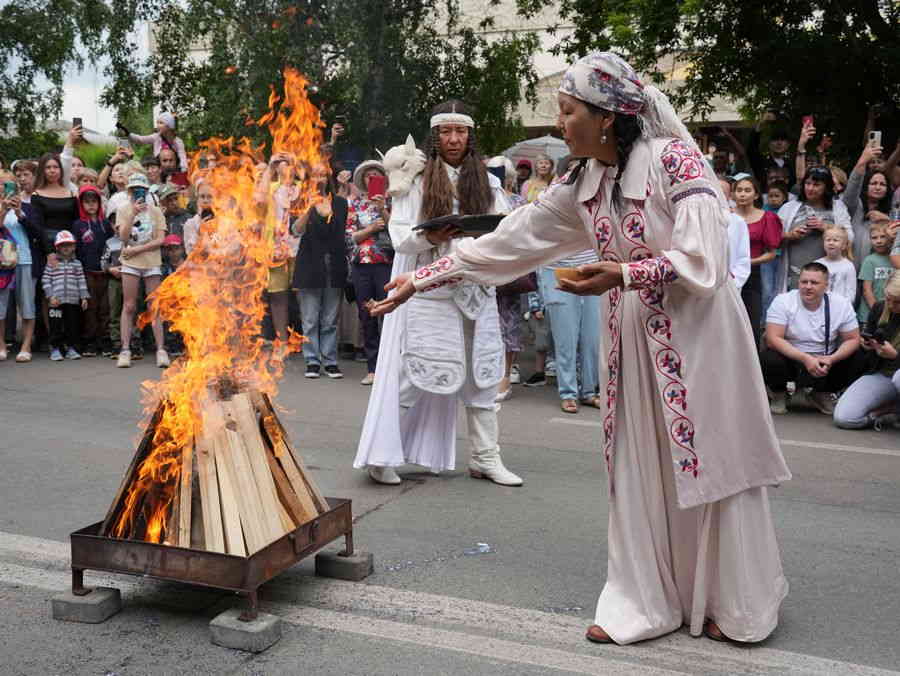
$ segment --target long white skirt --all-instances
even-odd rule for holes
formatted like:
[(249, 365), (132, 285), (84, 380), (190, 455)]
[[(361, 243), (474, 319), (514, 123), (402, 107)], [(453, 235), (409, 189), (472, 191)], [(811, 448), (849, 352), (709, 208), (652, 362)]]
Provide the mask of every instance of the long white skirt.
[[(789, 589), (784, 576), (765, 487), (750, 489), (720, 501), (687, 509), (678, 508), (673, 468), (663, 416), (649, 353), (632, 360), (623, 361), (620, 376), (612, 492), (610, 499), (607, 581), (598, 600), (595, 622), (617, 643), (625, 644), (661, 636), (688, 624), (693, 635), (701, 635), (705, 618), (713, 619), (728, 637), (752, 643), (766, 638), (777, 625), (779, 608)], [(633, 338), (623, 331), (622, 341)]]

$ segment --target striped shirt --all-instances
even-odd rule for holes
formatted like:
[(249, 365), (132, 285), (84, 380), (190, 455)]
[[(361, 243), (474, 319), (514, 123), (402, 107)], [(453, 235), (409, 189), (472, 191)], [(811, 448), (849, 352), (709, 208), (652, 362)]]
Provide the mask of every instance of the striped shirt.
[(43, 289), (47, 298), (58, 298), (61, 304), (79, 304), (82, 299), (90, 298), (82, 265), (77, 259), (66, 260), (60, 259), (55, 267), (47, 266), (44, 270), (42, 278)]
[(544, 266), (549, 269), (568, 268), (572, 268), (584, 265), (598, 262), (599, 258), (594, 249), (588, 249), (572, 256), (568, 257)]

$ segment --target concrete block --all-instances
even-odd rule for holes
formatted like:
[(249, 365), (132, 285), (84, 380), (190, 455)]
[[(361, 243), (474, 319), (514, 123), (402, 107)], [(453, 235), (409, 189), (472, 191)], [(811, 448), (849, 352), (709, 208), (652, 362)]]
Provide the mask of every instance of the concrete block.
[(115, 588), (97, 587), (84, 596), (78, 596), (69, 591), (52, 598), (51, 602), (53, 618), (57, 620), (90, 623), (101, 623), (121, 610), (122, 605), (120, 590)]
[(369, 576), (374, 570), (374, 558), (372, 553), (358, 550), (351, 556), (343, 556), (335, 552), (322, 552), (317, 554), (315, 558), (315, 575), (353, 581), (359, 581)]
[(262, 652), (279, 640), (282, 634), (282, 624), (280, 618), (271, 614), (259, 613), (257, 619), (245, 622), (239, 619), (242, 609), (232, 608), (218, 615), (210, 623), (211, 639), (214, 644), (233, 649), (256, 653)]

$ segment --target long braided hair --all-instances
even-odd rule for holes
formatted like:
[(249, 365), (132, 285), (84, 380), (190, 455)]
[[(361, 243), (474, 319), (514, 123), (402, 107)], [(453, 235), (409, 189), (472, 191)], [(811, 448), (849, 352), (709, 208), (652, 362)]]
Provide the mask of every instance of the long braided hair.
[[(583, 102), (593, 116), (600, 117), (614, 116), (612, 128), (616, 140), (617, 170), (612, 196), (612, 200), (616, 209), (620, 210), (622, 197), (619, 180), (624, 174), (634, 144), (642, 135), (641, 125), (637, 117), (633, 115), (619, 114), (602, 109), (587, 102)], [(578, 176), (587, 164), (587, 159), (581, 159), (580, 164), (573, 169), (566, 183), (572, 184), (577, 180)]]
[[(453, 213), (453, 198), (457, 198), (459, 202), (459, 213), (464, 214), (479, 214), (488, 213), (491, 209), (493, 200), (487, 171), (480, 155), (477, 150), (474, 129), (469, 129), (466, 153), (461, 164), (459, 178), (455, 189), (448, 176), (439, 153), (440, 145), (439, 127), (431, 128), (425, 144), (424, 150), (427, 160), (423, 175), (423, 199), (421, 211), (421, 219), (428, 220)], [(469, 114), (467, 106), (459, 100), (452, 99), (433, 107), (431, 115), (450, 112)]]

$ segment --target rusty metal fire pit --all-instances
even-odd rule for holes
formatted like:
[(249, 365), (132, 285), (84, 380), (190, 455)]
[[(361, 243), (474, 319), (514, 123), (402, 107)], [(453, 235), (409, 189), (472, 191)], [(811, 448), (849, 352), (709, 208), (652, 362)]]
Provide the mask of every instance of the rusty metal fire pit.
[(328, 498), (327, 511), (252, 554), (241, 556), (100, 535), (103, 522), (97, 522), (71, 534), (72, 593), (81, 597), (92, 591), (84, 586), (84, 570), (92, 570), (144, 576), (236, 592), (247, 599), (248, 607), (241, 616), (242, 620), (254, 620), (258, 614), (258, 590), (260, 586), (341, 536), (345, 537), (345, 548), (339, 556), (354, 556), (351, 499)]

